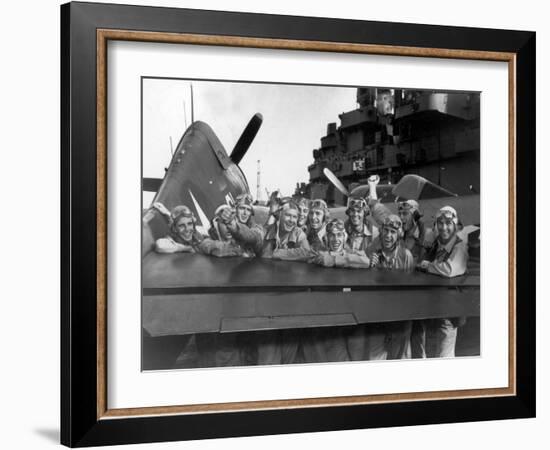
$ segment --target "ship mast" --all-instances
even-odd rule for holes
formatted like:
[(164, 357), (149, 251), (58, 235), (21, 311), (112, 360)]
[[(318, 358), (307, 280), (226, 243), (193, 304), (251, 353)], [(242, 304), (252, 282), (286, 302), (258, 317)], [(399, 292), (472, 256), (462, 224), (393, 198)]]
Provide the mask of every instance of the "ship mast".
[(261, 192), (261, 184), (260, 177), (261, 175), (260, 160), (257, 160), (257, 185), (256, 200), (258, 201), (260, 200)]

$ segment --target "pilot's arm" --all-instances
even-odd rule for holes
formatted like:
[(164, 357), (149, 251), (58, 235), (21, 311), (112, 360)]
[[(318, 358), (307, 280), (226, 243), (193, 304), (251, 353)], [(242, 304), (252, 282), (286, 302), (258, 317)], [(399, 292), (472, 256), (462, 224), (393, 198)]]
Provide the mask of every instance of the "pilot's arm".
[(214, 240), (210, 238), (206, 238), (201, 241), (198, 247), (199, 251), (204, 254), (219, 257), (225, 257), (240, 256), (244, 253), (241, 248), (231, 242), (227, 241)]
[(194, 252), (193, 247), (179, 243), (175, 241), (169, 237), (164, 237), (166, 238), (161, 238), (156, 241), (155, 246), (155, 251), (159, 253), (168, 254), (183, 252)]
[(455, 245), (449, 257), (444, 261), (439, 261), (430, 262), (427, 266), (427, 272), (430, 273), (445, 277), (450, 278), (462, 275), (466, 272), (467, 267), (468, 255), (466, 247), (463, 243)]
[(287, 260), (292, 261), (303, 261), (307, 262), (312, 256), (313, 252), (311, 249), (305, 233), (300, 231), (297, 239), (295, 248), (279, 249), (274, 250), (271, 257), (275, 259)]
[(252, 247), (257, 255), (262, 254), (262, 247), (264, 234), (262, 228), (256, 224), (254, 224), (250, 227), (235, 221), (228, 226), (228, 227), (234, 239), (243, 246)]
[(384, 221), (392, 212), (383, 204), (378, 200), (369, 199), (369, 203), (370, 213), (371, 213), (369, 218), (372, 223), (379, 228), (381, 228)]
[(366, 269), (370, 268), (371, 263), (369, 258), (364, 251), (358, 250), (351, 251), (347, 251), (342, 254), (335, 255), (334, 264), (335, 267), (348, 268), (362, 269)]

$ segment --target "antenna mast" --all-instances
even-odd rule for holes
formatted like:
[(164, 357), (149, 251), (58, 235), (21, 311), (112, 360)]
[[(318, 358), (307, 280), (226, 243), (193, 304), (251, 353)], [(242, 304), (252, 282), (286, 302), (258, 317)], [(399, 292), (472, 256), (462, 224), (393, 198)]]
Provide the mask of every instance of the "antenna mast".
[(185, 100), (183, 100), (184, 119), (185, 126), (185, 130), (186, 130), (188, 126), (187, 127), (187, 122), (186, 105)]

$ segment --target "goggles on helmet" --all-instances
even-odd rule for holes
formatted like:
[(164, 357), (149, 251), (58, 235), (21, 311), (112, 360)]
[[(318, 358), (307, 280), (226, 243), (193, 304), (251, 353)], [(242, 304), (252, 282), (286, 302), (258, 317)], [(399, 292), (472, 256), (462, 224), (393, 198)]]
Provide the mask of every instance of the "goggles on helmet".
[(412, 211), (420, 209), (418, 203), (414, 200), (406, 200), (408, 201), (403, 201), (398, 203), (398, 211)]
[(321, 209), (326, 210), (328, 209), (327, 205), (325, 201), (321, 199), (311, 200), (309, 207), (310, 205), (310, 209)]
[(383, 228), (390, 228), (394, 230), (398, 231), (402, 229), (402, 223), (401, 219), (397, 216), (392, 214), (383, 220)]
[(251, 208), (252, 208), (253, 202), (252, 196), (249, 194), (245, 193), (237, 196), (235, 200), (237, 206), (247, 206)]
[(449, 206), (447, 206), (442, 208), (437, 212), (435, 217), (437, 222), (438, 221), (443, 218), (446, 219), (450, 220), (457, 225), (458, 223), (458, 217), (455, 209)]
[(368, 207), (366, 200), (363, 198), (349, 198), (347, 204), (348, 209), (354, 208), (366, 210)]
[(345, 232), (345, 226), (344, 222), (340, 219), (332, 219), (326, 226), (326, 231), (329, 235), (330, 234), (337, 232)]

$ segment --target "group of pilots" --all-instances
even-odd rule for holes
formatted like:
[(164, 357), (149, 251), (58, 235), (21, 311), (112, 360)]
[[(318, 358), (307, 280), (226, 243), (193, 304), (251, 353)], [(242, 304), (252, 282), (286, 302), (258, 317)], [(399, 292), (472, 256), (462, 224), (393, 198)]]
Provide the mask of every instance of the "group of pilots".
[[(369, 179), (369, 195), (365, 198), (349, 197), (346, 211), (347, 220), (331, 219), (326, 202), (320, 199), (314, 200), (270, 197), (268, 220), (263, 226), (254, 222), (253, 198), (248, 194), (238, 195), (234, 206), (222, 205), (217, 208), (211, 221), (208, 236), (201, 235), (196, 228), (196, 219), (190, 208), (180, 205), (168, 211), (160, 203), (153, 206), (168, 217), (170, 234), (156, 241), (156, 251), (160, 253), (193, 252), (220, 257), (232, 256), (257, 257), (304, 262), (327, 267), (410, 271), (417, 270), (445, 277), (453, 277), (465, 274), (468, 257), (467, 245), (459, 236), (460, 223), (456, 210), (450, 206), (444, 206), (437, 212), (433, 228), (425, 225), (417, 200), (406, 200), (398, 203), (398, 215), (392, 214), (376, 197), (376, 186), (380, 178), (374, 176)], [(290, 363), (442, 357), (454, 357), (458, 326), (464, 322), (464, 318), (449, 318), (367, 324), (344, 327), (279, 330), (254, 332), (254, 339), (247, 333), (212, 334), (196, 335), (195, 339), (202, 366), (225, 366), (255, 364), (285, 364)]]

